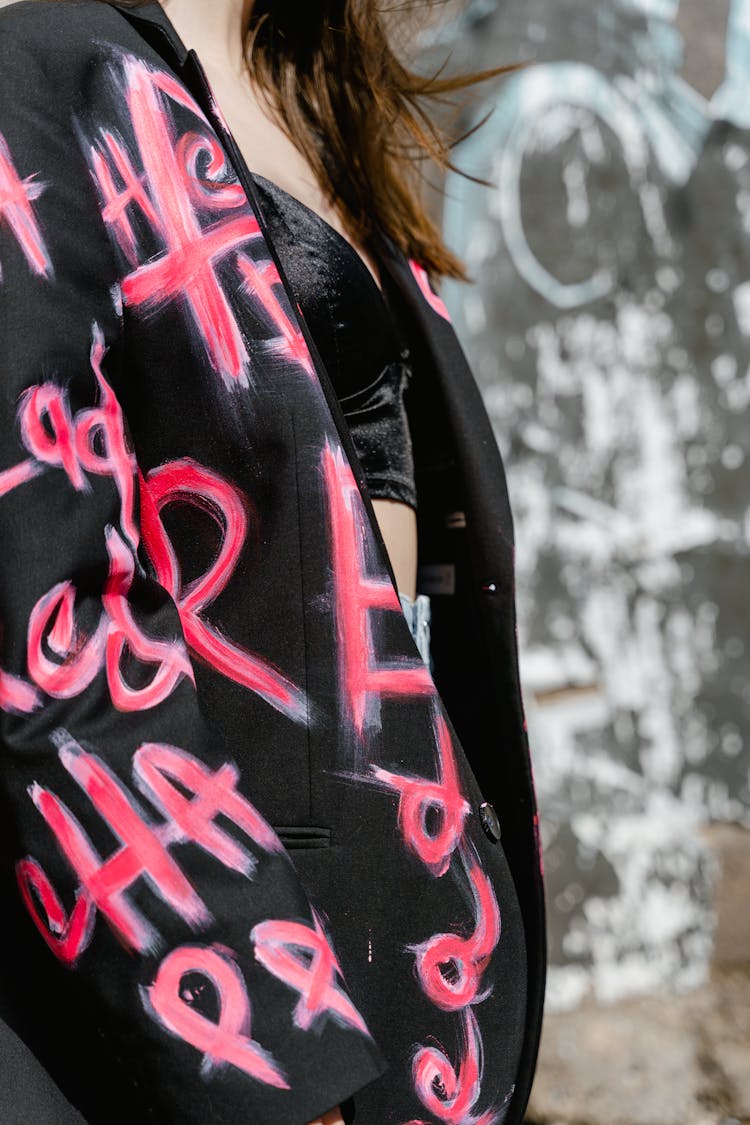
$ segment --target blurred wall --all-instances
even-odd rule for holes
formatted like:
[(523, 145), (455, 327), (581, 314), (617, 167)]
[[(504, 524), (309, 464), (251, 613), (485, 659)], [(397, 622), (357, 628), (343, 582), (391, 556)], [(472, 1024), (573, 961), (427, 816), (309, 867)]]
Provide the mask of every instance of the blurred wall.
[(543, 824), (550, 919), (549, 1010), (572, 1008), (588, 995), (607, 1002), (652, 989), (679, 991), (705, 982), (716, 940), (717, 859), (705, 826), (725, 823), (750, 826), (748, 593), (750, 578), (750, 0), (474, 0), (446, 23), (425, 50), (441, 58), (449, 44), (455, 71), (529, 58), (535, 65), (483, 88), (474, 114), (495, 108), (489, 121), (455, 152), (460, 168), (492, 181), (489, 189), (454, 175), (448, 179), (443, 223), (448, 243), (465, 258), (476, 285), (446, 285), (445, 297), (484, 394), (507, 467), (516, 528), (522, 674)]

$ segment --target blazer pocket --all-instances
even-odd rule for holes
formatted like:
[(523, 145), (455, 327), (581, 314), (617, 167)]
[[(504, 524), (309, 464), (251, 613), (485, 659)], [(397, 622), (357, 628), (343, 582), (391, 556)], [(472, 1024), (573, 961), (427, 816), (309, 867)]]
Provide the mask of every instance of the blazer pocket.
[(297, 826), (277, 826), (272, 826), (287, 850), (319, 848), (329, 848), (331, 841), (331, 829), (323, 827)]

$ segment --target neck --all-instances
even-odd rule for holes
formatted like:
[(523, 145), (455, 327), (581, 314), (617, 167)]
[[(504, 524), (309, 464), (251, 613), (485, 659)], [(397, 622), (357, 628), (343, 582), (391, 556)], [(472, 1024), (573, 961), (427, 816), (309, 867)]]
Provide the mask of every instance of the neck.
[(232, 72), (239, 74), (243, 69), (243, 31), (254, 0), (197, 0), (160, 0), (166, 13), (186, 47), (195, 49), (200, 55), (202, 60), (222, 69), (230, 68)]

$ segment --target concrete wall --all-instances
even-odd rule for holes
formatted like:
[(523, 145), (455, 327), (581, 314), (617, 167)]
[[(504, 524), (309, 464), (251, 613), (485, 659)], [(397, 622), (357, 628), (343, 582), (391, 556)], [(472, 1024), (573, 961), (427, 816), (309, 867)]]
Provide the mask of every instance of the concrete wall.
[[(453, 70), (529, 58), (534, 65), (487, 88), (472, 114), (494, 108), (489, 122), (455, 151), (459, 167), (490, 180), (490, 188), (450, 176), (443, 225), (450, 245), (465, 257), (477, 284), (447, 286), (444, 294), (484, 394), (507, 466), (516, 526), (522, 672), (542, 815), (550, 916), (548, 1032), (536, 1100), (538, 1120), (671, 1123), (673, 1116), (642, 1098), (659, 1086), (639, 1061), (642, 1116), (635, 1116), (619, 1080), (604, 1081), (604, 1060), (663, 1044), (665, 1068), (671, 1036), (690, 1057), (711, 1059), (711, 1048), (690, 1039), (686, 1026), (723, 994), (716, 973), (741, 971), (750, 959), (750, 757), (747, 743), (750, 708), (750, 420), (750, 1), (740, 0), (475, 0), (445, 25), (427, 53), (436, 58), (451, 44)], [(688, 1072), (707, 1116), (693, 1117), (673, 1098), (675, 1122), (741, 1120)], [(601, 1031), (601, 1005), (619, 1006), (614, 1037)], [(561, 1074), (587, 1110), (561, 1096)], [(597, 1102), (591, 1081), (610, 1091), (609, 1104)], [(750, 1042), (741, 1064), (750, 1076)]]

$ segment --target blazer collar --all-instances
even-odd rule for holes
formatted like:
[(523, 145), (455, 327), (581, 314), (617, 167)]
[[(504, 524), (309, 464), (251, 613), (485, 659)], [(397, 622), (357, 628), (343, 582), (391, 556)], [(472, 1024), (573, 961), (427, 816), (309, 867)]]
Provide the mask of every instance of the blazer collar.
[(115, 8), (149, 41), (153, 40), (161, 54), (166, 46), (169, 50), (180, 70), (185, 64), (189, 54), (188, 49), (181, 39), (159, 0), (150, 0), (135, 7), (129, 6), (116, 0), (110, 0), (111, 6)]

